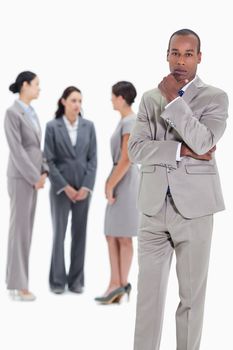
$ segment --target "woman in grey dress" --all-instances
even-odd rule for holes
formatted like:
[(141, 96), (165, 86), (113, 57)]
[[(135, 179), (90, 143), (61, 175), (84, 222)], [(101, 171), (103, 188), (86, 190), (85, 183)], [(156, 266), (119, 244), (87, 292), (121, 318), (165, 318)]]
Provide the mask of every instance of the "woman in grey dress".
[(123, 294), (129, 294), (131, 290), (131, 286), (128, 282), (128, 277), (133, 255), (132, 237), (137, 235), (138, 219), (138, 213), (136, 207), (136, 201), (139, 178), (139, 171), (137, 166), (130, 163), (127, 148), (128, 139), (136, 118), (131, 106), (136, 96), (136, 90), (132, 83), (124, 81), (120, 81), (112, 87), (112, 100), (113, 108), (120, 112), (121, 118), (111, 139), (111, 149), (113, 161), (113, 168), (106, 182), (105, 192), (108, 203), (106, 208), (105, 219), (105, 231), (108, 247), (111, 270), (111, 276), (109, 285), (103, 296), (95, 298), (96, 301), (107, 304), (114, 302), (119, 301)]

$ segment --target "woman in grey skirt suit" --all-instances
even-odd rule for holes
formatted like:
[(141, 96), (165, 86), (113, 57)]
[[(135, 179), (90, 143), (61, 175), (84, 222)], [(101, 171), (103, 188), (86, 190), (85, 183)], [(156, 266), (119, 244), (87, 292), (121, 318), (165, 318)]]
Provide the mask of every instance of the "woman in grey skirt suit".
[(137, 235), (138, 221), (138, 212), (136, 208), (136, 201), (139, 178), (139, 171), (137, 166), (130, 164), (127, 148), (128, 139), (136, 118), (131, 106), (136, 96), (136, 90), (132, 83), (124, 81), (120, 81), (112, 87), (112, 100), (113, 108), (120, 112), (121, 118), (111, 139), (111, 150), (113, 162), (113, 168), (106, 182), (105, 192), (108, 202), (105, 215), (105, 233), (108, 246), (111, 271), (111, 276), (108, 288), (103, 296), (94, 299), (101, 303), (109, 304), (113, 302), (119, 301), (123, 294), (129, 294), (131, 290), (131, 286), (128, 282), (128, 277), (133, 255), (132, 237)]

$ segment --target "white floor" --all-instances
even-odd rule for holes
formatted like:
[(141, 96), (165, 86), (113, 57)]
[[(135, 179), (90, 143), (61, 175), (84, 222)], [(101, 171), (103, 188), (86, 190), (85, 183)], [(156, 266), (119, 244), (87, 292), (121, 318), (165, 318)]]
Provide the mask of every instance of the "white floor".
[[(166, 60), (167, 43), (170, 36), (176, 30), (189, 27), (201, 36), (203, 57), (198, 73), (204, 82), (220, 87), (228, 92), (230, 100), (230, 117), (232, 113), (232, 35), (229, 29), (232, 22), (231, 2), (224, 0), (218, 2), (198, 0), (189, 5), (167, 0), (158, 2), (151, 0), (140, 1), (130, 0), (110, 1), (74, 0), (48, 1), (4, 1), (0, 11), (1, 51), (0, 78), (0, 117), (0, 208), (1, 212), (0, 247), (0, 350), (132, 350), (135, 316), (137, 269), (136, 239), (134, 243), (135, 255), (129, 279), (133, 286), (131, 300), (120, 305), (100, 306), (93, 301), (94, 297), (102, 293), (107, 286), (109, 275), (108, 255), (103, 234), (103, 219), (105, 206), (104, 182), (111, 168), (109, 140), (120, 115), (111, 109), (111, 85), (120, 80), (129, 80), (135, 84), (138, 94), (134, 107), (136, 113), (142, 94), (147, 90), (154, 88), (169, 71)], [(38, 296), (34, 303), (13, 302), (9, 299), (4, 282), (9, 218), (9, 203), (6, 186), (6, 172), (8, 153), (3, 124), (5, 110), (11, 105), (15, 97), (8, 90), (9, 84), (13, 82), (18, 73), (26, 69), (34, 71), (39, 75), (42, 89), (40, 99), (33, 104), (39, 115), (44, 136), (45, 124), (52, 118), (58, 99), (65, 87), (76, 84), (83, 91), (85, 116), (95, 122), (98, 142), (98, 173), (89, 218), (86, 258), (86, 289), (83, 295), (66, 294), (59, 296), (51, 294), (48, 288), (48, 275), (50, 260), (52, 236), (48, 195), (48, 183), (39, 196), (30, 262), (30, 288)], [(227, 210), (216, 215), (209, 275), (204, 325), (201, 350), (232, 350), (233, 279), (232, 186), (232, 116), (222, 141), (218, 143), (216, 152)], [(175, 350), (175, 312), (178, 302), (178, 294), (174, 259), (169, 282), (161, 350)], [(66, 248), (68, 264), (69, 260), (69, 234), (67, 234)]]
[[(101, 231), (102, 217), (95, 214), (98, 199), (94, 198), (91, 209), (88, 231), (86, 262), (86, 286), (84, 294), (78, 295), (67, 292), (63, 295), (55, 295), (49, 292), (47, 280), (50, 259), (51, 235), (49, 209), (46, 190), (39, 198), (37, 215), (31, 254), (30, 279), (31, 290), (37, 294), (37, 300), (31, 303), (15, 302), (10, 300), (6, 291), (3, 279), (4, 274), (5, 252), (2, 251), (1, 267), (0, 304), (1, 335), (0, 340), (0, 349), (13, 350), (39, 350), (43, 348), (55, 350), (72, 349), (131, 350), (133, 345), (136, 298), (137, 262), (137, 241), (134, 239), (135, 254), (132, 268), (129, 279), (133, 286), (130, 302), (124, 299), (120, 305), (101, 306), (95, 303), (94, 297), (104, 291), (109, 277), (108, 258), (105, 241)], [(227, 216), (223, 213), (216, 216), (206, 304), (206, 313), (203, 333), (202, 350), (232, 349), (231, 325), (232, 305), (232, 283), (229, 284), (228, 277), (232, 275), (232, 262), (230, 256), (230, 248), (225, 243), (233, 232), (220, 232), (220, 225)], [(166, 350), (175, 349), (175, 312), (178, 302), (178, 296), (174, 259), (169, 282), (161, 349)], [(66, 245), (67, 263), (69, 263), (69, 234), (67, 234)], [(2, 237), (4, 246), (7, 238)]]

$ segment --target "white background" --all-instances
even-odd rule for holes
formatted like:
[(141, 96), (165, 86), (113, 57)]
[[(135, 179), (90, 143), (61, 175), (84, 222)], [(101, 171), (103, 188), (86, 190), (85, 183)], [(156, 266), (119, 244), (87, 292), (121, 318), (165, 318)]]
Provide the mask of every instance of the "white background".
[[(0, 318), (1, 326), (0, 349), (34, 350), (45, 348), (54, 350), (75, 349), (128, 350), (132, 348), (135, 313), (137, 269), (136, 239), (134, 241), (135, 253), (130, 277), (133, 287), (131, 302), (117, 306), (97, 306), (92, 298), (102, 293), (107, 286), (109, 275), (107, 248), (103, 234), (103, 223), (105, 206), (104, 183), (111, 166), (109, 139), (120, 117), (113, 109), (110, 102), (111, 86), (119, 80), (128, 80), (135, 84), (138, 94), (134, 109), (136, 113), (143, 92), (156, 86), (163, 76), (167, 75), (166, 51), (169, 38), (174, 31), (186, 27), (195, 30), (201, 37), (203, 57), (198, 72), (204, 82), (223, 88), (232, 100), (232, 17), (230, 9), (230, 1), (224, 0), (216, 4), (212, 1), (177, 2), (173, 1), (102, 0), (96, 1), (49, 0), (45, 2), (29, 0), (1, 1), (0, 10), (0, 46), (1, 52), (0, 75), (0, 155), (0, 197), (1, 219), (0, 242)], [(58, 99), (66, 86), (75, 85), (82, 90), (84, 99), (83, 104), (86, 118), (94, 120), (98, 141), (98, 174), (89, 216), (87, 248), (86, 253), (86, 286), (84, 295), (67, 294), (58, 297), (50, 293), (48, 287), (48, 275), (50, 260), (52, 236), (48, 196), (49, 182), (39, 196), (30, 262), (30, 288), (38, 296), (35, 303), (19, 303), (9, 300), (4, 283), (9, 213), (9, 203), (6, 187), (6, 171), (8, 151), (3, 128), (5, 110), (14, 100), (15, 96), (8, 91), (8, 87), (22, 70), (34, 70), (40, 78), (42, 91), (39, 100), (33, 104), (37, 111), (44, 131), (46, 122), (52, 119)], [(232, 246), (233, 242), (232, 223), (232, 130), (232, 122), (229, 118), (227, 131), (217, 147), (217, 158), (227, 210), (216, 215), (211, 257), (202, 345), (203, 350), (232, 349), (232, 297), (233, 293), (232, 274)], [(175, 349), (175, 311), (178, 301), (174, 260), (169, 283), (161, 349), (166, 350)], [(69, 259), (69, 232), (66, 241), (67, 263)], [(229, 116), (233, 109), (230, 104)]]

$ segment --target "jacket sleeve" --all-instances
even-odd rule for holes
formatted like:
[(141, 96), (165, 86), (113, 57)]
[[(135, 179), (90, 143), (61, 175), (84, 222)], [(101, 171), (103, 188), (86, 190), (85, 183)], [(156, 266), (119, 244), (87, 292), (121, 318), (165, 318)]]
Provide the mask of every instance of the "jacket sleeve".
[(49, 174), (49, 167), (47, 161), (47, 159), (43, 156), (41, 168), (41, 174), (46, 173), (47, 173), (48, 176)]
[(49, 178), (51, 182), (52, 186), (54, 186), (55, 191), (58, 192), (62, 189), (68, 184), (64, 177), (62, 175), (56, 166), (55, 162), (56, 158), (56, 147), (54, 137), (54, 131), (52, 126), (48, 124), (47, 123), (45, 134), (44, 155), (45, 158), (47, 162), (49, 169)]
[(161, 117), (169, 123), (178, 133), (186, 144), (196, 153), (200, 155), (204, 154), (210, 150), (216, 144), (223, 134), (226, 127), (226, 120), (228, 116), (228, 98), (225, 92), (219, 91), (211, 96), (209, 101), (200, 115), (195, 115), (183, 98), (179, 98), (173, 103), (168, 106), (162, 114)]
[(131, 133), (128, 144), (128, 148), (129, 158), (132, 162), (137, 163), (144, 165), (157, 165), (166, 166), (174, 168), (177, 168), (176, 155), (177, 149), (180, 142), (172, 141), (158, 141), (153, 139), (152, 129), (151, 126), (152, 121), (159, 117), (154, 114), (153, 102), (150, 97), (147, 93), (143, 95), (139, 108), (139, 110), (135, 125)]
[(39, 181), (40, 173), (30, 159), (22, 144), (22, 141), (20, 129), (20, 122), (19, 118), (17, 118), (15, 114), (8, 110), (6, 113), (4, 125), (6, 137), (7, 139), (10, 151), (10, 156), (15, 166), (23, 177), (32, 187), (35, 183)]
[(86, 171), (81, 187), (85, 187), (91, 190), (93, 190), (94, 185), (95, 181), (97, 164), (97, 152), (96, 135), (94, 125), (92, 122), (91, 126), (90, 139), (87, 157), (87, 166)]

